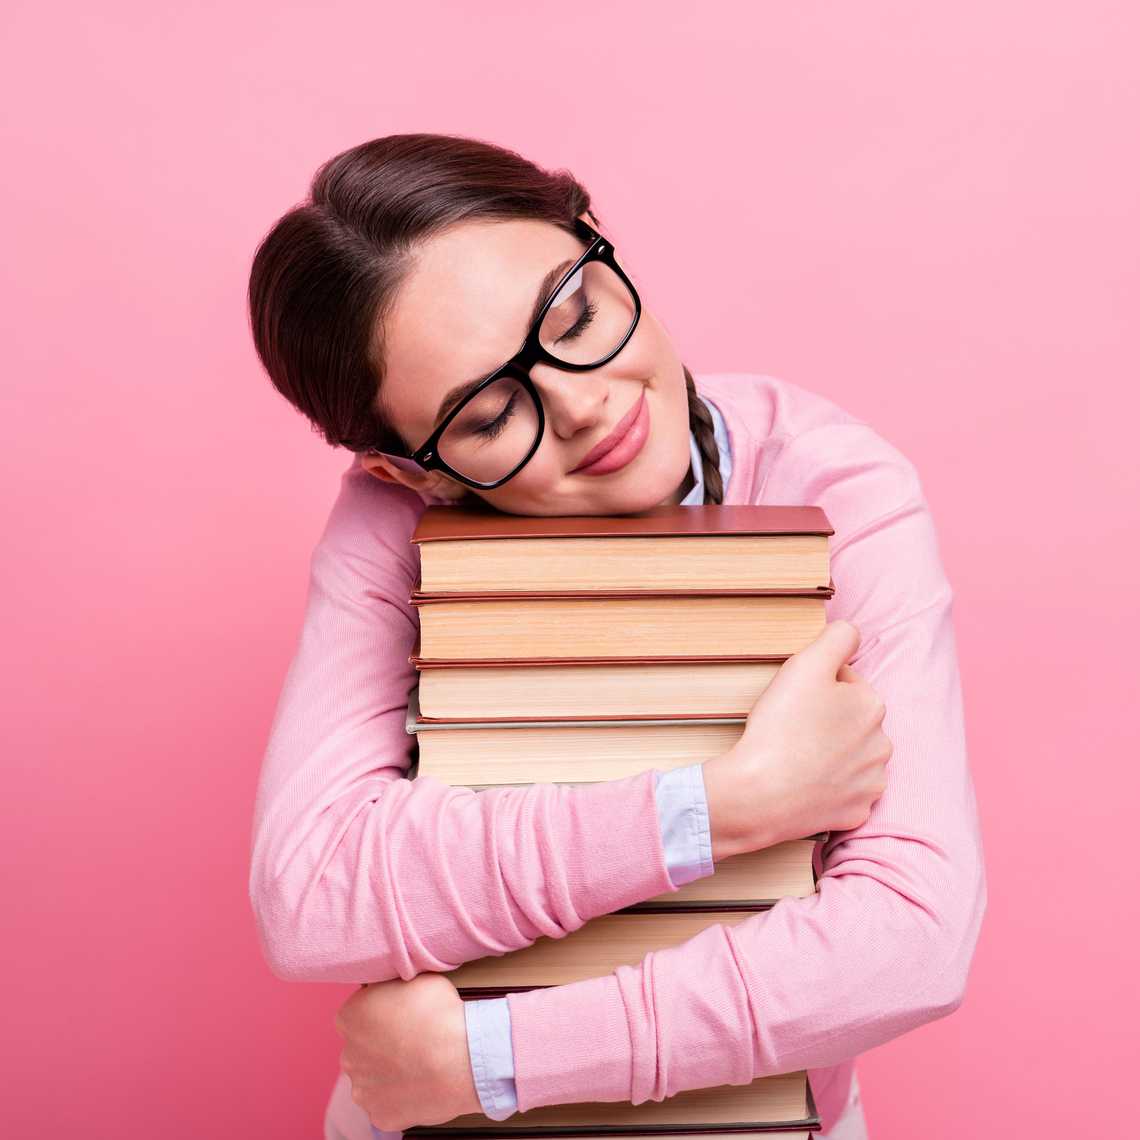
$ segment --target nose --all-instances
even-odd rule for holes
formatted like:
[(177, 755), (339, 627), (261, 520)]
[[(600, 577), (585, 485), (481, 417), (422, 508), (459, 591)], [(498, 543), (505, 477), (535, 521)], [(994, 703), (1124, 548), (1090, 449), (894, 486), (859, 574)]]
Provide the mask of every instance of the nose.
[(548, 428), (561, 438), (568, 439), (584, 429), (589, 429), (604, 420), (609, 384), (603, 369), (572, 373), (541, 362), (532, 367), (530, 375), (541, 397)]

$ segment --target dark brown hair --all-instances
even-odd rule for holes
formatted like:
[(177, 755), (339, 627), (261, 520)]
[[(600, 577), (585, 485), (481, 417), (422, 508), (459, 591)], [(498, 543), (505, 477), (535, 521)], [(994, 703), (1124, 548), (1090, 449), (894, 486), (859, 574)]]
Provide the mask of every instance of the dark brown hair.
[[(534, 218), (573, 232), (573, 220), (584, 213), (597, 223), (587, 190), (566, 170), (546, 171), (511, 150), (481, 140), (451, 135), (417, 133), (391, 135), (365, 142), (329, 159), (316, 171), (306, 200), (283, 215), (259, 243), (252, 262), (248, 290), (251, 331), (258, 356), (277, 390), (304, 415), (329, 444), (360, 452), (373, 448), (401, 455), (409, 450), (383, 409), (383, 325), (417, 244), (441, 229), (467, 219)], [(721, 503), (723, 489), (712, 419), (686, 366), (690, 427), (701, 451), (706, 503)]]

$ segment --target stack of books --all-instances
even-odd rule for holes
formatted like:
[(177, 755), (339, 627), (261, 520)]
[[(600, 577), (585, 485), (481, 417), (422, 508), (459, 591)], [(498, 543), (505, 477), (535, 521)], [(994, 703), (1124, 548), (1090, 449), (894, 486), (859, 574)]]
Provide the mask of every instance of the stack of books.
[[(543, 782), (574, 784), (627, 777), (651, 768), (666, 771), (721, 755), (741, 738), (748, 714), (785, 659), (814, 640), (826, 625), (825, 602), (834, 592), (830, 571), (828, 519), (819, 507), (760, 505), (661, 506), (627, 515), (536, 517), (512, 515), (480, 505), (427, 507), (410, 539), (420, 548), (420, 577), (409, 599), (419, 612), (419, 640), (411, 657), (418, 679), (408, 698), (407, 731), (415, 733), (418, 757), (410, 774), (475, 788)], [(788, 897), (803, 897), (816, 891), (822, 833), (721, 860), (713, 874), (591, 921), (563, 938), (541, 937), (530, 947), (464, 964), (447, 975), (466, 1001), (605, 975), (620, 964), (637, 965), (649, 951), (682, 943), (713, 923), (734, 925)], [(807, 1137), (820, 1123), (805, 1071), (679, 1094), (634, 1106), (612, 1102), (541, 1106), (499, 1122), (474, 1112), (443, 1125), (408, 1129), (412, 1137), (630, 1135), (759, 1133), (774, 1140)]]

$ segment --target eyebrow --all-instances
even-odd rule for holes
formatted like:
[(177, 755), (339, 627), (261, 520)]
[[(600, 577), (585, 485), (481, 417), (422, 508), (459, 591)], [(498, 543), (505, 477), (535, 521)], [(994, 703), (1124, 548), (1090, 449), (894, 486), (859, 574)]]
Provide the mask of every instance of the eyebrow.
[[(528, 330), (534, 324), (540, 311), (564, 273), (573, 265), (578, 257), (572, 257), (565, 260), (548, 271), (539, 286), (533, 306), (527, 321)], [(438, 425), (441, 419), (457, 404), (473, 391), (491, 372), (486, 372), (480, 376), (455, 386), (448, 391), (442, 399), (435, 415), (434, 424)]]

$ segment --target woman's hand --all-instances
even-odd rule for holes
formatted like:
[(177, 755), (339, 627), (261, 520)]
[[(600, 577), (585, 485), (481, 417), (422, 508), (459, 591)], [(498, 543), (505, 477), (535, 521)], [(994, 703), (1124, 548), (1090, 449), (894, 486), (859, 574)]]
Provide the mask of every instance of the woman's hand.
[(863, 823), (886, 787), (886, 765), (893, 747), (881, 728), (886, 706), (872, 687), (845, 663), (860, 645), (860, 631), (850, 622), (839, 620), (829, 623), (816, 640), (786, 660), (751, 710), (742, 737), (728, 752), (703, 764), (715, 860), (828, 830), (848, 830)]
[(365, 1110), (374, 1126), (384, 1131), (401, 1131), (412, 1126), (443, 1124), (462, 1114), (482, 1111), (472, 1076), (462, 1001), (454, 985), (442, 974), (426, 972), (406, 982), (402, 978), (364, 985), (341, 1005), (334, 1024), (346, 1042), (339, 1063), (352, 1082), (352, 1100)]

